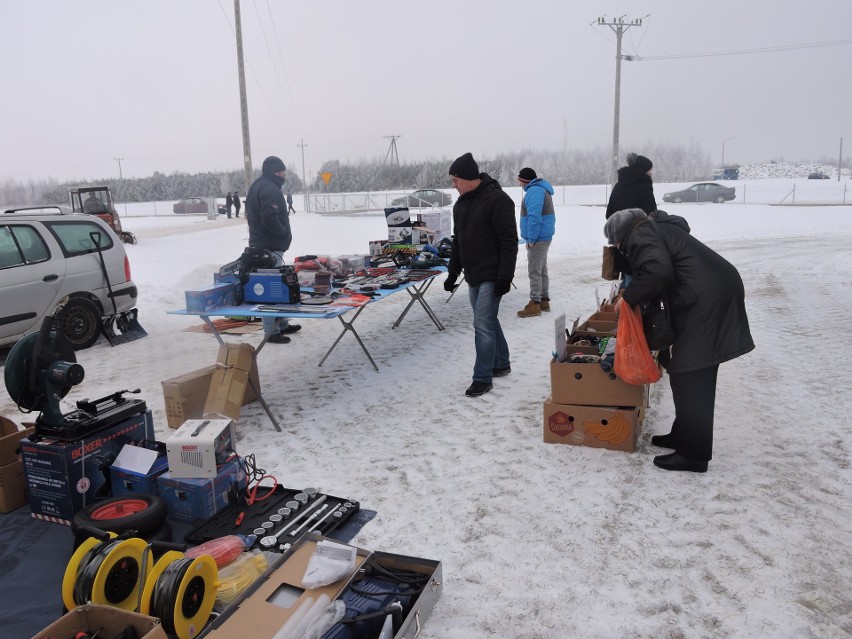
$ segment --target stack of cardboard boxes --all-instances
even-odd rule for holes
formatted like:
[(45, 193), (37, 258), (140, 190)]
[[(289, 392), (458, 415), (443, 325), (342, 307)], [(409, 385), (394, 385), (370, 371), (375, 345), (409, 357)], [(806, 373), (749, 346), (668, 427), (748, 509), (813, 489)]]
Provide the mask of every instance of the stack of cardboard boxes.
[[(630, 385), (623, 381), (612, 371), (607, 372), (597, 362), (574, 362), (554, 359), (550, 362), (551, 382), (551, 396), (544, 404), (544, 442), (587, 446), (633, 452), (641, 430), (641, 424), (648, 401), (649, 386)], [(575, 323), (570, 331), (565, 332), (564, 315), (557, 319), (557, 342), (563, 335), (567, 335), (567, 354), (599, 355), (598, 346), (575, 344), (584, 337), (597, 338), (616, 336), (617, 321), (613, 305), (603, 303), (597, 311), (581, 324)], [(557, 344), (557, 354), (562, 349)]]
[(24, 505), (27, 501), (25, 488), (26, 484), (23, 464), (20, 454), (20, 440), (35, 432), (33, 428), (19, 430), (17, 425), (7, 418), (0, 416), (0, 512), (8, 513)]

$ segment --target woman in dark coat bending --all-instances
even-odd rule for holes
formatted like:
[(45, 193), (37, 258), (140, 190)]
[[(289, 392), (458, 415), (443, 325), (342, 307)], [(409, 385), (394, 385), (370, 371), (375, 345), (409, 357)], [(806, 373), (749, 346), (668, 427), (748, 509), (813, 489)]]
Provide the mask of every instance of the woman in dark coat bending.
[(667, 369), (675, 408), (675, 420), (670, 433), (652, 437), (652, 444), (675, 449), (674, 453), (655, 457), (654, 464), (664, 469), (705, 472), (712, 455), (713, 427), (716, 381), (719, 364), (743, 355), (754, 348), (744, 304), (744, 288), (740, 275), (733, 265), (691, 235), (685, 219), (659, 211), (651, 218), (642, 209), (616, 211), (607, 221), (604, 231), (607, 239), (623, 253), (629, 262), (633, 277), (630, 286), (624, 289), (616, 310), (623, 301), (633, 306), (647, 302), (664, 295), (668, 298), (676, 335)]

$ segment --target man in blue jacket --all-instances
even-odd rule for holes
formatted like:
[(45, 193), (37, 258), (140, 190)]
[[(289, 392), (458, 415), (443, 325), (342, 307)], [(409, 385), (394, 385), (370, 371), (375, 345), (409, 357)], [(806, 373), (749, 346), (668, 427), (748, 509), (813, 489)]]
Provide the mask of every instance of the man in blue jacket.
[(464, 394), (470, 397), (477, 397), (492, 390), (492, 378), (506, 376), (511, 371), (509, 348), (498, 319), (500, 300), (510, 289), (515, 270), (518, 242), (514, 203), (495, 180), (485, 173), (481, 173), (471, 153), (467, 153), (454, 160), (449, 170), (453, 185), (460, 195), (453, 208), (453, 245), (444, 289), (449, 292), (455, 289), (457, 280), (463, 270), (468, 287), (473, 316), (476, 355), (471, 384)]
[(552, 197), (554, 190), (550, 183), (538, 177), (532, 168), (525, 167), (518, 173), (518, 182), (523, 187), (525, 194), (522, 202), (520, 220), (520, 233), (526, 244), (530, 285), (530, 302), (516, 314), (520, 317), (530, 317), (539, 316), (541, 312), (550, 310), (549, 281), (547, 263), (547, 256), (555, 230), (555, 217)]
[[(289, 249), (292, 239), (287, 206), (281, 189), (286, 179), (286, 167), (281, 159), (271, 155), (265, 159), (262, 166), (262, 174), (251, 186), (245, 198), (246, 218), (249, 230), (249, 246), (263, 248), (273, 252), (277, 258), (277, 266), (284, 264), (283, 253)], [(302, 326), (295, 324), (289, 324), (288, 320), (269, 317), (262, 317), (263, 327), (269, 343), (287, 343), (291, 341), (287, 335), (298, 331)]]

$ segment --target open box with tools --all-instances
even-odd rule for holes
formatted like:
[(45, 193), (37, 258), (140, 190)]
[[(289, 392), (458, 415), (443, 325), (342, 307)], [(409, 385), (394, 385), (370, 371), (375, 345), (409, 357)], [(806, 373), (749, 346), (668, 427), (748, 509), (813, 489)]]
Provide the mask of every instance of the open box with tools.
[(320, 493), (312, 488), (292, 489), (281, 486), (269, 487), (261, 485), (255, 493), (249, 492), (247, 497), (241, 497), (228, 507), (188, 532), (184, 538), (187, 543), (200, 544), (223, 536), (236, 534), (257, 535), (262, 550), (281, 552), (308, 531), (326, 535), (351, 519), (360, 507), (359, 502)]
[[(420, 633), (442, 590), (442, 566), (440, 561), (411, 557), (383, 552), (375, 552), (340, 544), (354, 553), (354, 566), (348, 575), (328, 585), (315, 588), (303, 588), (302, 580), (319, 545), (329, 542), (315, 532), (303, 536), (225, 611), (208, 626), (201, 636), (210, 639), (269, 639), (281, 637), (303, 637), (309, 615), (319, 616), (319, 609), (341, 599), (346, 609), (343, 619), (324, 632), (323, 637), (330, 639), (372, 639), (385, 636), (397, 639), (412, 639)], [(386, 636), (382, 631), (386, 623), (391, 629)]]

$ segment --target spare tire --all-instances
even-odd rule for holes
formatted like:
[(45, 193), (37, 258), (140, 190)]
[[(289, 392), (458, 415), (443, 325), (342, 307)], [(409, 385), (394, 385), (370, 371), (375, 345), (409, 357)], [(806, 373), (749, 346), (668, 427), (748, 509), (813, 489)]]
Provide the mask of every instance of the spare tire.
[(165, 501), (157, 495), (139, 493), (135, 494), (114, 496), (100, 501), (79, 511), (74, 515), (71, 526), (73, 532), (77, 537), (77, 531), (82, 527), (90, 527), (119, 534), (132, 530), (137, 532), (142, 537), (159, 530), (166, 522), (167, 511)]

